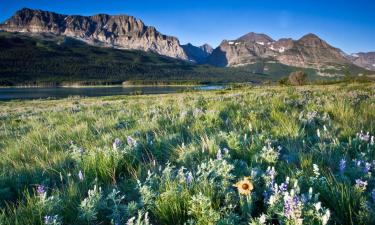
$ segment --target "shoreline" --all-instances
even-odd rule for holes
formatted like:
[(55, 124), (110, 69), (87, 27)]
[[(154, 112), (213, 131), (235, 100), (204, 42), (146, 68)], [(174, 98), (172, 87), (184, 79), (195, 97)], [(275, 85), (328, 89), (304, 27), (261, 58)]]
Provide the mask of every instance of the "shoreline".
[(213, 86), (226, 85), (224, 84), (154, 84), (156, 85), (148, 84), (133, 84), (135, 85), (128, 84), (130, 85), (53, 85), (49, 86), (43, 85), (26, 85), (28, 86), (23, 85), (9, 86), (0, 86), (0, 88), (89, 88), (118, 87), (190, 87), (209, 86)]

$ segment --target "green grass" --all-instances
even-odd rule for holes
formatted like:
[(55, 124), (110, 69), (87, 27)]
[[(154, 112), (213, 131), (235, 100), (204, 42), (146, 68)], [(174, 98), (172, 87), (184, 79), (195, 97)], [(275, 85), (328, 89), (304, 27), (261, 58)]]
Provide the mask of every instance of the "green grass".
[[(321, 224), (326, 209), (330, 210), (329, 224), (374, 224), (375, 204), (371, 194), (375, 186), (374, 172), (375, 148), (371, 141), (357, 135), (360, 131), (375, 135), (375, 98), (374, 85), (370, 83), (354, 84), (294, 87), (265, 86), (261, 87), (241, 87), (228, 90), (142, 96), (118, 96), (94, 98), (70, 98), (58, 100), (36, 100), (0, 102), (0, 224), (96, 224), (162, 224), (261, 224), (260, 216), (264, 214), (268, 222), (287, 224), (298, 224), (298, 217), (303, 218), (304, 224)], [(310, 186), (317, 196), (305, 202), (292, 217), (286, 215), (285, 201), (292, 192), (300, 200), (307, 197)], [(250, 177), (255, 188), (250, 196), (240, 196), (233, 185), (245, 177)], [(290, 180), (287, 192), (275, 193), (272, 187), (285, 181), (288, 176)], [(368, 182), (366, 189), (360, 189), (356, 183), (357, 178)], [(346, 169), (342, 172), (338, 171), (341, 159), (346, 159)], [(45, 195), (36, 192), (39, 185), (45, 186)], [(364, 172), (365, 163), (371, 163), (369, 171)], [(273, 166), (276, 172), (275, 178), (269, 175)], [(319, 175), (315, 173), (313, 163), (319, 167)], [(113, 148), (116, 137), (122, 142)], [(321, 202), (322, 209), (316, 210), (316, 203)], [(270, 196), (274, 196), (275, 201), (271, 203)], [(81, 170), (83, 178), (78, 177)]]

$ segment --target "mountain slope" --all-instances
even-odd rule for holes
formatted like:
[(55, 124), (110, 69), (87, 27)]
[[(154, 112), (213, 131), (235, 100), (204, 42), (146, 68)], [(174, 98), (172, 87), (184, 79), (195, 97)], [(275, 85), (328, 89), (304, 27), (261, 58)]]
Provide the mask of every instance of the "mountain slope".
[(375, 52), (369, 52), (365, 53), (361, 52), (359, 53), (355, 53), (348, 56), (348, 59), (358, 66), (365, 68), (369, 70), (375, 71)]
[(187, 59), (186, 54), (180, 46), (178, 39), (174, 37), (164, 35), (159, 32), (153, 27), (145, 25), (142, 21), (131, 16), (123, 15), (112, 16), (104, 14), (100, 14), (92, 16), (82, 16), (64, 15), (46, 11), (25, 8), (15, 13), (9, 20), (5, 21), (5, 23), (0, 25), (0, 30), (11, 32), (44, 33), (52, 33), (56, 35), (62, 35), (79, 39), (88, 43), (126, 49), (131, 49), (155, 52), (162, 55), (180, 59)]
[(205, 63), (208, 56), (212, 53), (213, 49), (210, 45), (206, 44), (203, 45), (199, 47), (197, 47), (189, 43), (181, 46), (184, 50), (189, 60), (193, 61), (200, 64)]

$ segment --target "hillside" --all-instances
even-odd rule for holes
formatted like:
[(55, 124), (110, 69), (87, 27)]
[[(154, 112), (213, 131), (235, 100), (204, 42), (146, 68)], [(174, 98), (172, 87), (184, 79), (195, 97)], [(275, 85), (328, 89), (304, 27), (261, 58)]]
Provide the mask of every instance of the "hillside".
[[(120, 84), (125, 81), (148, 82), (193, 83), (252, 82), (259, 83), (267, 80), (276, 81), (293, 71), (302, 69), (279, 64), (261, 62), (243, 67), (219, 68), (207, 65), (195, 65), (188, 62), (141, 51), (132, 51), (92, 46), (75, 39), (52, 35), (40, 34), (31, 36), (27, 34), (0, 32), (0, 85), (43, 85), (80, 84)], [(317, 78), (314, 69), (304, 69), (309, 75), (312, 80)]]

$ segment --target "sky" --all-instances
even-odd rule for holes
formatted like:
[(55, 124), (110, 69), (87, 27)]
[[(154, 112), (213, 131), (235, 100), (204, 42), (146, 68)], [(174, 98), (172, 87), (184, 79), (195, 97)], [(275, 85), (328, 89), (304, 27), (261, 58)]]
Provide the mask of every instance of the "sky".
[(131, 15), (142, 20), (146, 25), (155, 26), (161, 33), (178, 37), (182, 44), (191, 43), (198, 46), (207, 43), (215, 47), (224, 39), (230, 40), (235, 39), (249, 32), (264, 33), (276, 40), (280, 38), (289, 37), (297, 40), (307, 33), (315, 33), (330, 44), (343, 50), (348, 53), (375, 51), (375, 0), (330, 0), (288, 0), (269, 0), (265, 1), (243, 0), (233, 0), (229, 1), (217, 0), (105, 0), (0, 0), (0, 22), (4, 21), (16, 11), (24, 7), (46, 10), (64, 14), (83, 15), (91, 15), (101, 13), (118, 15), (123, 14)]

